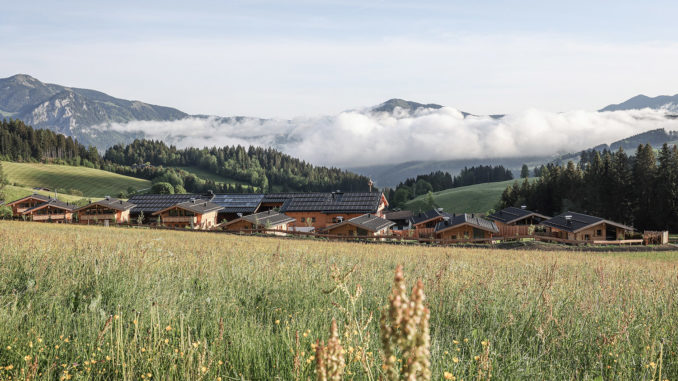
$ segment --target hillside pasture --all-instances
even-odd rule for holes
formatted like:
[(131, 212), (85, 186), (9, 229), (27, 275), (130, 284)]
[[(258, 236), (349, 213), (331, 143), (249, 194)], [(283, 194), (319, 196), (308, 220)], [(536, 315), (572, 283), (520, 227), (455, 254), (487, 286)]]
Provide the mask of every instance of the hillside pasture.
[(486, 379), (562, 379), (675, 380), (678, 376), (677, 348), (678, 328), (678, 253), (614, 253), (553, 252), (450, 248), (327, 242), (310, 240), (236, 236), (225, 234), (9, 222), (0, 222), (0, 373), (0, 379), (199, 379), (220, 380), (262, 379), (301, 380), (314, 379), (314, 342), (327, 339), (330, 320), (337, 319), (347, 362), (346, 379), (377, 379), (382, 375), (379, 330), (380, 308), (386, 304), (396, 264), (404, 264), (407, 284), (422, 279), (430, 311), (432, 379)]
[(43, 187), (71, 194), (73, 190), (81, 192), (86, 197), (103, 197), (107, 195), (114, 196), (131, 188), (138, 190), (151, 188), (151, 181), (135, 178), (101, 170), (84, 167), (35, 163), (3, 162), (2, 167), (10, 183), (26, 188)]

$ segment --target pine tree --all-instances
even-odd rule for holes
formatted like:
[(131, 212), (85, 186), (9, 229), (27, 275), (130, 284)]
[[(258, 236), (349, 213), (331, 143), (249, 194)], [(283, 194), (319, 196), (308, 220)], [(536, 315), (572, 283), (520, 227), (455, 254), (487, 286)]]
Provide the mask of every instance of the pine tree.
[(658, 228), (672, 231), (678, 229), (678, 208), (678, 153), (675, 146), (671, 148), (665, 143), (659, 152), (658, 158), (659, 164), (657, 171), (656, 184), (657, 195), (655, 212), (658, 219)]
[(530, 172), (528, 166), (525, 164), (522, 165), (521, 174), (521, 178), (528, 178), (530, 174)]
[(657, 224), (656, 218), (655, 201), (655, 181), (657, 174), (656, 156), (652, 147), (648, 144), (638, 146), (633, 167), (632, 175), (634, 206), (633, 204), (634, 223), (634, 227), (638, 229), (649, 229), (654, 228)]
[(2, 163), (0, 163), (0, 199), (4, 199), (4, 190), (5, 186), (8, 182), (8, 180), (3, 170)]

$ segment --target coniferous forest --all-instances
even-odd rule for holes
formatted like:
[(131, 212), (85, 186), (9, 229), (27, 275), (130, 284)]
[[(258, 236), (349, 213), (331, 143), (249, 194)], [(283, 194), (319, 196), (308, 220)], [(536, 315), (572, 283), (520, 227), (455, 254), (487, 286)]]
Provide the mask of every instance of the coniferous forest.
[(550, 164), (540, 169), (540, 178), (534, 182), (526, 180), (521, 183), (516, 182), (503, 192), (498, 208), (525, 205), (528, 209), (550, 215), (556, 215), (566, 211), (575, 211), (602, 217), (614, 221), (634, 226), (637, 230), (666, 230), (675, 231), (678, 227), (678, 151), (676, 147), (665, 144), (657, 152), (649, 145), (639, 145), (634, 155), (630, 156), (621, 149), (615, 152), (583, 151), (578, 165), (571, 161), (562, 166)]
[[(340, 189), (347, 191), (369, 191), (369, 178), (340, 169), (316, 166), (269, 148), (235, 146), (179, 149), (159, 141), (137, 140), (127, 146), (117, 145), (109, 148), (102, 157), (95, 147), (86, 147), (71, 138), (48, 130), (34, 129), (21, 120), (2, 120), (0, 127), (0, 158), (11, 161), (42, 162), (91, 167), (159, 182), (171, 184), (174, 191), (187, 192), (203, 192), (210, 190), (217, 192), (244, 192), (277, 190), (282, 191), (328, 191)], [(228, 179), (236, 180), (238, 184), (221, 182), (203, 178), (179, 167), (189, 167), (198, 168)]]

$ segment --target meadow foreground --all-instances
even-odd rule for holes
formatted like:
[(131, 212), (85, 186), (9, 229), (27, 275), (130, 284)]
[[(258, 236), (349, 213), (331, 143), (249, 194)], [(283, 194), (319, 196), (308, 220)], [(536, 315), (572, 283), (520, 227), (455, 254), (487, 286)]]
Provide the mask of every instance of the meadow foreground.
[(408, 285), (421, 278), (430, 312), (432, 379), (596, 379), (673, 380), (678, 378), (678, 253), (590, 253), (486, 250), (341, 243), (236, 236), (219, 234), (0, 222), (0, 379), (222, 379), (314, 379), (314, 342), (327, 339), (331, 318), (337, 320), (347, 361), (346, 378), (378, 379), (383, 371), (379, 337), (379, 312), (386, 303), (397, 264), (403, 264)]

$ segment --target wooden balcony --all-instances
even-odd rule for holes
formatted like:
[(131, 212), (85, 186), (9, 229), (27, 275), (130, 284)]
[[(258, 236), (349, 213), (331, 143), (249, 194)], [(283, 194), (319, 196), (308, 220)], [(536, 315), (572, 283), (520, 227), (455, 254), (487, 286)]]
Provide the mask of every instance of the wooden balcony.
[(168, 217), (163, 217), (161, 218), (163, 223), (185, 223), (189, 224), (192, 222), (193, 224), (197, 224), (197, 217), (193, 216), (166, 216)]
[(107, 220), (111, 220), (115, 221), (116, 219), (116, 215), (114, 214), (101, 214), (89, 215), (83, 214), (78, 217), (82, 221), (94, 221)]
[(52, 221), (59, 221), (67, 219), (65, 214), (52, 214), (50, 215), (32, 215), (32, 220), (35, 221), (47, 221), (51, 220)]

